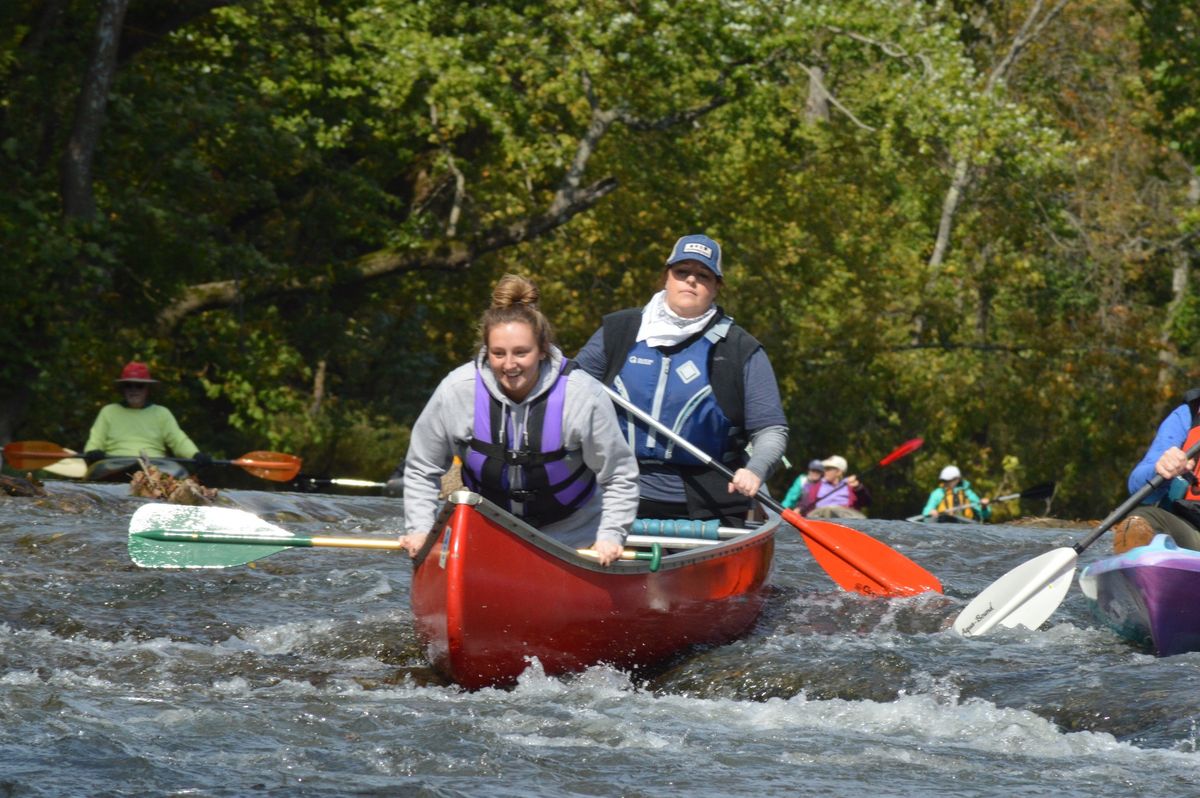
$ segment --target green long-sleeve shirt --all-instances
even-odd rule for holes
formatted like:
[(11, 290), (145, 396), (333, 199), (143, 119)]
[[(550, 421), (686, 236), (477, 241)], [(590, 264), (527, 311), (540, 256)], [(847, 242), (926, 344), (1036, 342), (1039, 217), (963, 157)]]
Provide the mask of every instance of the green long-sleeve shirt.
[(163, 406), (152, 404), (140, 409), (133, 409), (118, 403), (113, 403), (102, 408), (92, 426), (84, 451), (102, 450), (109, 456), (137, 456), (143, 452), (150, 457), (166, 456), (168, 448), (174, 456), (185, 458), (193, 457), (199, 448), (182, 430), (171, 412)]

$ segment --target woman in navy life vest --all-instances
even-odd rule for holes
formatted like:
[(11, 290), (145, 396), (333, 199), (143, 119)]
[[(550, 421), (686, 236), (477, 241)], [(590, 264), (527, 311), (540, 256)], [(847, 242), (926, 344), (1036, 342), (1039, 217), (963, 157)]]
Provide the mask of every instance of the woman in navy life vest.
[(538, 290), (524, 277), (505, 275), (494, 289), (492, 306), (480, 317), (480, 348), (474, 360), (453, 370), (439, 385), (413, 427), (404, 469), (404, 546), (415, 557), (435, 521), (441, 477), (449, 469), (456, 455), (461, 459), (463, 482), (471, 489), (563, 543), (575, 547), (592, 545), (604, 566), (618, 558), (637, 507), (637, 463), (621, 432), (612, 403), (598, 382), (572, 362), (553, 344), (551, 324), (537, 307)]
[(706, 235), (681, 236), (667, 257), (660, 289), (645, 306), (610, 313), (577, 356), (578, 365), (735, 473), (732, 480), (703, 464), (646, 425), (619, 411), (625, 434), (638, 459), (640, 470), (639, 517), (717, 519), (728, 525), (743, 525), (752, 499), (784, 454), (788, 430), (774, 373), (763, 347), (715, 303), (724, 284), (721, 247)]

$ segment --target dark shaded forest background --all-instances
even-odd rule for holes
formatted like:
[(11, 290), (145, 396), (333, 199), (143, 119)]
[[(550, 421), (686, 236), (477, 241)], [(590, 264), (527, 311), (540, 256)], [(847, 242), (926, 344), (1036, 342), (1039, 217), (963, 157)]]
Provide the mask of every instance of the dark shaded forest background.
[[(301, 0), (9, 0), (0, 9), (0, 441), (42, 439), (80, 448), (124, 361), (144, 358), (164, 382), (158, 394), (202, 449), (230, 457), (263, 447), (303, 455), (306, 474), (384, 479), (404, 453), (409, 427), (440, 377), (475, 349), (475, 322), (498, 275), (512, 270), (536, 277), (564, 348), (573, 354), (608, 311), (647, 301), (673, 238), (701, 230), (723, 242), (728, 270), (722, 304), (768, 347), (791, 424), (791, 462), (842, 453), (859, 472), (912, 436), (927, 439), (919, 452), (871, 475), (880, 518), (912, 514), (947, 461), (992, 495), (1051, 479), (1059, 483), (1053, 514), (1095, 519), (1124, 497), (1125, 476), (1163, 416), (1197, 380), (1200, 297), (1193, 279), (1200, 225), (1200, 23), (1192, 0), (1078, 2), (655, 0), (504, 2)], [(784, 490), (795, 469), (772, 482)]]

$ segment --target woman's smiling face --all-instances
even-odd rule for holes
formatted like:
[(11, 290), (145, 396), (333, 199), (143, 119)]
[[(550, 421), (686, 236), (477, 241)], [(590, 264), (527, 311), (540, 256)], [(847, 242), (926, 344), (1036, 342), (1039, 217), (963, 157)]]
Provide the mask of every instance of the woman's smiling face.
[(487, 350), (488, 363), (505, 395), (517, 402), (523, 401), (537, 383), (540, 363), (546, 356), (539, 346), (531, 326), (524, 322), (509, 322), (493, 326), (488, 333)]

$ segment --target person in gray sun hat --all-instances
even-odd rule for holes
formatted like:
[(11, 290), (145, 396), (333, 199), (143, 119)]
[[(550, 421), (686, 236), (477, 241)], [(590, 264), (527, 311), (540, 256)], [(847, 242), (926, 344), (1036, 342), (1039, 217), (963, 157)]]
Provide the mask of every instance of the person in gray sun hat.
[(808, 464), (806, 472), (796, 477), (784, 498), (782, 505), (786, 508), (792, 509), (802, 504), (812, 506), (815, 502), (815, 491), (822, 480), (824, 469), (821, 459), (813, 459)]

